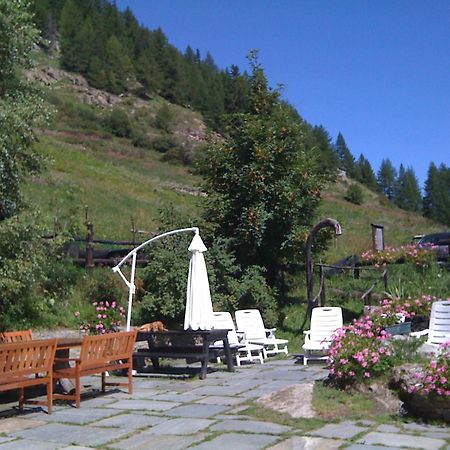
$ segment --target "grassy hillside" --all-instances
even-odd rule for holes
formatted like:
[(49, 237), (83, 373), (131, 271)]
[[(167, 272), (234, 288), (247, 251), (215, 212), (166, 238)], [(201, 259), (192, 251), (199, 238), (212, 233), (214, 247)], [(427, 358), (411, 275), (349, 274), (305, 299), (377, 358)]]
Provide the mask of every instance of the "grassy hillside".
[[(48, 129), (40, 130), (37, 148), (47, 159), (47, 168), (41, 175), (30, 180), (24, 191), (39, 206), (51, 227), (55, 217), (62, 222), (69, 216), (83, 223), (85, 206), (88, 207), (90, 220), (94, 223), (96, 238), (130, 239), (131, 216), (138, 229), (153, 232), (160, 225), (159, 210), (172, 205), (185, 219), (189, 226), (201, 211), (203, 197), (198, 195), (199, 178), (192, 173), (191, 166), (182, 164), (180, 156), (201, 151), (205, 136), (205, 127), (198, 113), (173, 105), (156, 96), (145, 100), (131, 96), (117, 97), (89, 88), (81, 77), (68, 74), (59, 70), (55, 61), (50, 61), (39, 55), (37, 69), (29, 76), (43, 80), (48, 86), (48, 98), (57, 110)], [(340, 180), (324, 191), (324, 200), (317, 218), (333, 217), (339, 220), (343, 228), (343, 233), (323, 258), (330, 262), (353, 253), (359, 253), (371, 246), (371, 222), (385, 225), (385, 241), (387, 245), (398, 245), (410, 241), (414, 234), (436, 231), (442, 228), (418, 215), (400, 210), (385, 199), (362, 187), (364, 194), (364, 203), (359, 206), (344, 200), (348, 181)], [(107, 120), (112, 110), (122, 109), (128, 115), (133, 136), (125, 138), (118, 137), (108, 128)], [(177, 149), (164, 152), (154, 150), (155, 139), (176, 139)], [(170, 122), (166, 130), (159, 128), (156, 118), (163, 105), (170, 110)], [(143, 136), (144, 144), (134, 145), (133, 133)]]

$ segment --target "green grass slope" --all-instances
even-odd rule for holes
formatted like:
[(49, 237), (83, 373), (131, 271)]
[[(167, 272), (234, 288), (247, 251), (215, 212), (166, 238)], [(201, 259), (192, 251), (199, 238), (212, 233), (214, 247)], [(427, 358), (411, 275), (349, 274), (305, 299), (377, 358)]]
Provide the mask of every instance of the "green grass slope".
[[(185, 219), (188, 227), (200, 213), (204, 197), (198, 195), (199, 178), (176, 158), (168, 161), (167, 154), (156, 151), (149, 145), (142, 147), (134, 146), (131, 138), (118, 138), (105, 125), (105, 119), (112, 109), (120, 108), (128, 115), (131, 125), (148, 139), (176, 137), (180, 151), (199, 152), (206, 132), (199, 113), (169, 104), (172, 115), (169, 133), (155, 126), (155, 116), (165, 101), (157, 96), (144, 100), (133, 96), (115, 97), (88, 87), (80, 77), (71, 75), (49, 65), (47, 60), (40, 55), (37, 68), (33, 76), (46, 82), (49, 100), (57, 110), (48, 129), (40, 130), (37, 150), (47, 159), (46, 168), (42, 174), (29, 180), (25, 188), (26, 195), (39, 207), (51, 231), (55, 218), (62, 222), (69, 217), (82, 224), (87, 205), (90, 219), (94, 224), (96, 238), (125, 240), (131, 238), (131, 217), (138, 229), (154, 232), (160, 224), (160, 210), (169, 206), (174, 207)], [(362, 187), (364, 194), (363, 205), (355, 205), (344, 199), (348, 181), (340, 180), (323, 191), (324, 199), (317, 218), (334, 217), (342, 224), (343, 232), (324, 256), (324, 260), (331, 262), (353, 253), (359, 253), (371, 247), (371, 223), (385, 225), (385, 244), (394, 246), (409, 242), (414, 234), (439, 231), (442, 227), (416, 214), (400, 210), (382, 197)]]

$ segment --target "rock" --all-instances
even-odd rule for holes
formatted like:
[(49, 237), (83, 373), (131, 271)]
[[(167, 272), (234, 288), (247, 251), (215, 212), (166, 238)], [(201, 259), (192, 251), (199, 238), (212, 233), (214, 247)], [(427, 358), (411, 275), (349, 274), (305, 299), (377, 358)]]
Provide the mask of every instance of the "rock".
[(396, 393), (389, 389), (385, 382), (378, 381), (373, 381), (368, 384), (364, 383), (354, 386), (358, 391), (364, 393), (370, 393), (374, 400), (381, 405), (384, 410), (392, 414), (397, 414), (401, 406), (401, 402), (398, 397)]
[(315, 417), (316, 415), (312, 407), (312, 396), (314, 383), (307, 383), (305, 384), (296, 384), (288, 386), (278, 391), (272, 392), (259, 398), (256, 403), (270, 409), (280, 412), (286, 413), (294, 418), (308, 418)]
[(393, 373), (392, 384), (398, 391), (398, 395), (403, 404), (403, 408), (410, 414), (428, 420), (443, 420), (450, 424), (450, 398), (432, 394), (427, 395), (415, 392), (413, 393), (409, 392), (410, 388), (417, 384), (417, 379), (414, 375), (423, 370), (420, 365), (412, 364), (405, 364), (394, 369)]

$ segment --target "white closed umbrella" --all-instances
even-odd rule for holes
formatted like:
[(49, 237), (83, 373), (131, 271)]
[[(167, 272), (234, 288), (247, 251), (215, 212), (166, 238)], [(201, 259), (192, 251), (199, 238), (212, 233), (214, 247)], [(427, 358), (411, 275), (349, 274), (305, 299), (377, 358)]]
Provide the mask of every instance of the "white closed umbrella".
[(187, 288), (186, 308), (184, 324), (184, 329), (199, 330), (212, 330), (213, 311), (208, 278), (206, 265), (203, 253), (207, 249), (198, 233), (196, 233), (189, 247), (192, 254), (190, 261)]

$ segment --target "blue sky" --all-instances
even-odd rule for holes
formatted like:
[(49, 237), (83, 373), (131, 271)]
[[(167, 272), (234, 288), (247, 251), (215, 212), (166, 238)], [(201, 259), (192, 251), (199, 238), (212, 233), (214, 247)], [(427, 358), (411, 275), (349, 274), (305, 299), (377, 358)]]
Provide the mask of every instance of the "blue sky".
[(389, 158), (398, 169), (400, 163), (414, 168), (421, 184), (425, 181), (430, 162), (450, 164), (450, 0), (123, 0), (116, 0), (120, 10), (129, 5), (140, 23), (151, 29), (162, 28), (171, 44), (184, 51), (188, 45), (199, 50), (203, 56), (209, 51), (221, 69), (236, 63), (241, 69), (248, 69), (246, 56), (250, 50), (258, 48), (261, 62), (272, 86), (284, 84), (284, 98), (295, 106), (304, 119), (314, 125), (324, 125), (334, 140), (340, 130), (356, 159), (361, 152), (368, 158), (376, 173), (383, 158)]

